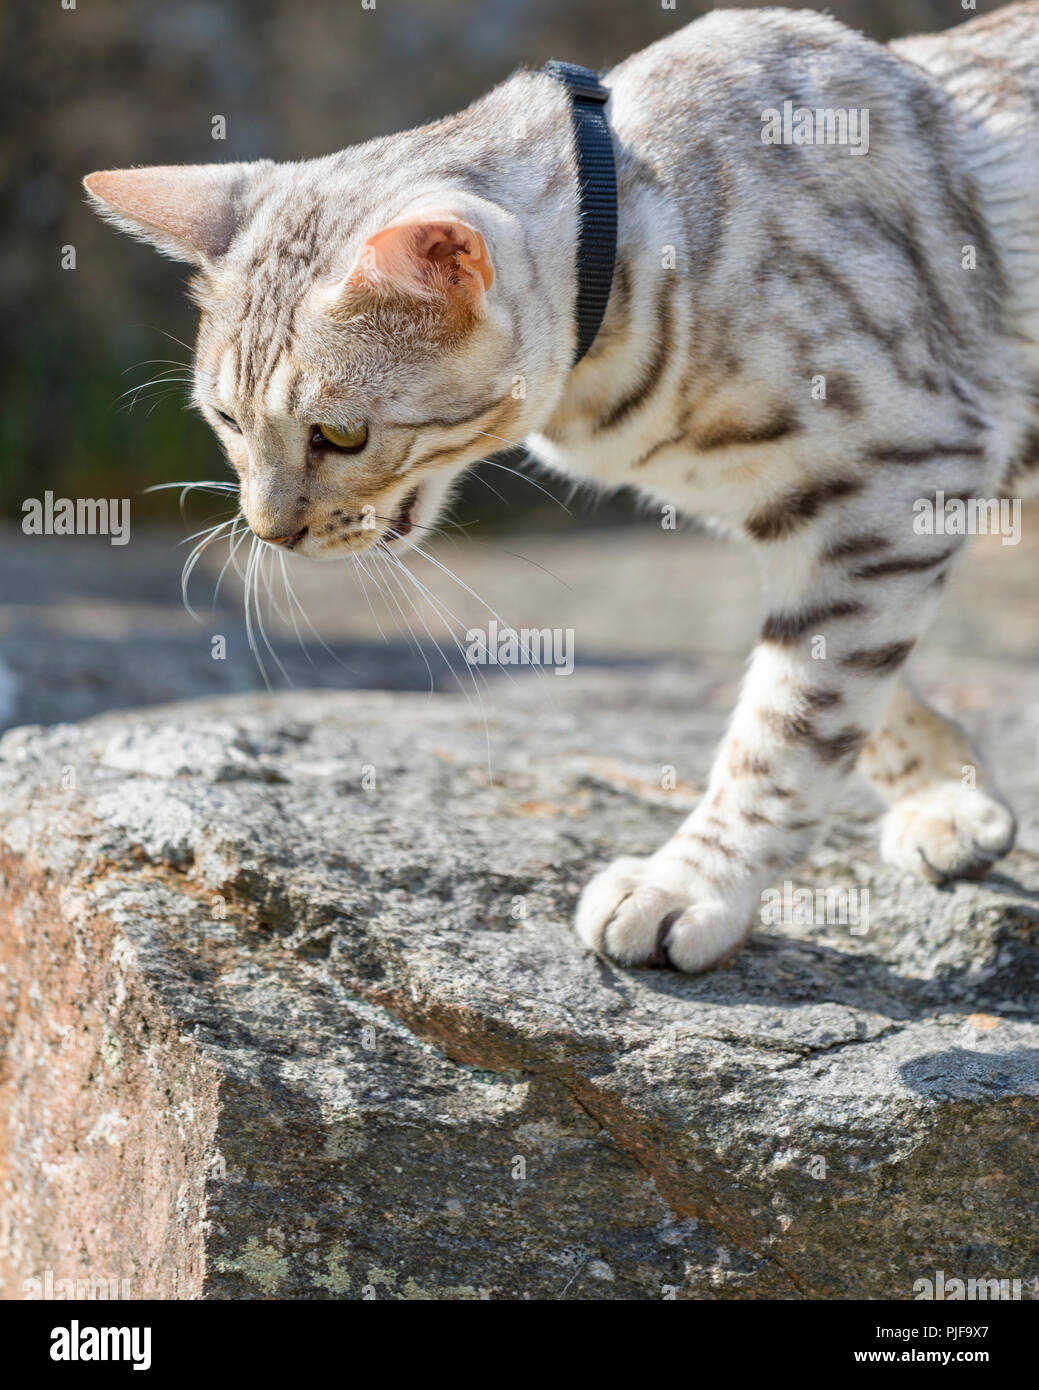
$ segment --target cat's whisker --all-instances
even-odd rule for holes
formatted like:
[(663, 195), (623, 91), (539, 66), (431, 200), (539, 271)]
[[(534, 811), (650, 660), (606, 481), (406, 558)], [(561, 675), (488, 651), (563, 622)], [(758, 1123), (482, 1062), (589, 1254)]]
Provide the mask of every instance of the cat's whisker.
[[(164, 400), (176, 394), (176, 389), (172, 388), (164, 391), (154, 391), (142, 399), (152, 399), (152, 406), (148, 413)], [(119, 408), (121, 413), (130, 413), (135, 409), (138, 402), (143, 397), (135, 396)]]
[(220, 595), (220, 588), (224, 581), (224, 576), (229, 566), (234, 566), (235, 572), (241, 581), (242, 575), (242, 568), (238, 561), (238, 552), (249, 533), (249, 523), (242, 517), (243, 524), (240, 530), (231, 530), (228, 535), (228, 554), (217, 576), (216, 586), (213, 590), (213, 612), (216, 612), (217, 600)]
[[(487, 687), (487, 678), (483, 671), (476, 668), (467, 660), (465, 648), (446, 620), (450, 617), (457, 622), (461, 622), (446, 610), (437, 597), (429, 591), (397, 556), (389, 554), (388, 558), (396, 569), (403, 574), (443, 623), (459, 653), (470, 679), (484, 725), (488, 752), (488, 767), (490, 771), (490, 735), (480, 685)], [(450, 673), (467, 704), (471, 704), (470, 694), (457, 671), (431, 630), (420, 607), (411, 599), (411, 603), (445, 666)]]
[(235, 483), (212, 480), (204, 480), (192, 482), (177, 482), (155, 485), (143, 490), (147, 493), (176, 488), (180, 488), (179, 507), (182, 518), (186, 519), (186, 500), (189, 494), (194, 491), (202, 491), (220, 496), (232, 497), (239, 495), (239, 486)]
[(186, 610), (195, 621), (200, 623), (204, 620), (195, 612), (188, 598), (188, 587), (191, 575), (206, 548), (220, 538), (229, 526), (233, 528), (237, 518), (230, 518), (206, 529), (202, 534), (202, 539), (195, 545), (185, 561), (181, 576), (182, 601)]
[[(229, 542), (229, 553), (220, 571), (215, 584), (213, 596), (211, 612), (215, 612), (221, 585), (228, 567), (235, 561), (236, 553), (246, 535), (249, 533), (249, 526), (243, 517), (237, 516), (234, 520), (236, 524), (240, 519), (244, 524), (240, 530), (233, 526), (227, 537)], [(236, 570), (241, 573), (236, 564)]]
[(254, 534), (251, 538), (248, 555), (246, 561), (244, 587), (244, 610), (247, 639), (247, 643), (256, 661), (266, 688), (270, 690), (271, 686), (256, 643), (251, 612), (251, 595), (252, 571), (257, 543), (257, 539)]
[[(565, 580), (547, 567), (530, 557), (519, 552), (515, 552), (505, 547), (496, 547), (500, 552), (518, 559), (538, 569), (569, 590), (573, 588)], [(468, 538), (470, 542), (487, 546), (489, 542), (481, 541), (477, 538)]]
[(527, 448), (522, 440), (511, 440), (495, 434), (491, 432), (481, 430), (476, 432), (486, 437), (492, 439), (511, 448), (524, 449)]
[[(285, 591), (290, 600), (290, 604), (294, 604), (307, 627), (324, 650), (333, 660), (345, 670), (353, 669), (340, 659), (312, 624), (303, 605), (298, 598), (288, 576), (287, 563), (285, 554), (279, 550), (278, 554)], [(313, 662), (293, 616), (293, 626), (301, 647), (313, 667)], [(290, 616), (293, 609), (290, 605)]]
[(133, 397), (120, 408), (128, 412), (132, 411), (140, 401), (150, 399), (154, 401), (160, 401), (169, 396), (177, 394), (186, 382), (170, 381), (148, 383), (138, 389), (123, 394), (113, 400), (112, 405), (119, 405), (128, 395)]
[(295, 608), (300, 606), (294, 594), (287, 573), (284, 554), (279, 554), (278, 558), (279, 562), (283, 589), (288, 607), (292, 627), (301, 651), (314, 669), (315, 663), (304, 641), (295, 616)]
[[(442, 525), (447, 524), (457, 525), (457, 523), (446, 523), (435, 525), (424, 524), (412, 521), (411, 525), (413, 529), (428, 531), (431, 539), (439, 535), (445, 540), (456, 546), (457, 544), (453, 537), (444, 536)], [(372, 513), (374, 519), (390, 524), (390, 526), (396, 519), (376, 513)]]
[[(193, 533), (177, 543), (179, 547), (188, 544), (199, 537), (210, 534), (214, 527), (208, 525), (203, 528)], [(226, 525), (239, 519), (238, 513), (234, 516), (229, 518), (222, 518), (220, 524)]]
[(190, 371), (192, 368), (192, 362), (185, 362), (175, 359), (145, 359), (141, 361), (125, 368), (121, 374), (125, 375), (132, 371), (148, 365), (166, 365), (183, 369)]
[[(395, 517), (388, 517), (382, 514), (373, 512), (369, 514), (376, 520), (390, 523), (392, 525), (396, 519)], [(433, 527), (415, 522), (412, 523), (413, 528), (425, 530), (436, 531), (438, 527)]]
[(161, 388), (168, 387), (172, 388), (183, 385), (193, 385), (193, 378), (189, 376), (176, 376), (171, 372), (159, 373), (150, 380), (131, 387), (113, 399), (112, 405), (116, 405), (128, 396), (133, 396), (133, 404), (148, 388)]
[(312, 667), (316, 669), (315, 664), (301, 633), (295, 615), (297, 609), (314, 634), (329, 653), (334, 656), (330, 649), (313, 627), (289, 580), (285, 556), (282, 552), (277, 557), (279, 563), (283, 588), (288, 606), (291, 623), (300, 649)]
[[(415, 583), (420, 585), (430, 602), (436, 604), (438, 613), (443, 619), (445, 613), (464, 630), (468, 630), (467, 624), (447, 607), (446, 603), (425, 586), (417, 578), (403, 562), (400, 557), (384, 548), (380, 548), (379, 554), (388, 555)], [(396, 537), (398, 533), (391, 531), (389, 535)], [(418, 550), (417, 546), (412, 548)]]
[(220, 480), (199, 480), (197, 481), (175, 481), (153, 485), (143, 489), (143, 493), (149, 493), (177, 488), (181, 488), (186, 492), (192, 490), (201, 489), (239, 492), (239, 484), (230, 481)]
[(179, 368), (170, 368), (156, 374), (147, 381), (135, 384), (126, 389), (116, 400), (121, 400), (127, 395), (132, 395), (140, 392), (151, 386), (173, 383), (194, 382), (190, 371), (186, 372)]
[[(402, 584), (395, 571), (394, 565), (390, 565), (387, 571), (387, 577), (395, 584), (397, 588), (425, 628), (427, 634), (447, 665), (446, 658), (414, 600)], [(420, 640), (408, 620), (416, 646), (426, 667), (429, 678), (429, 694), (433, 695), (435, 691), (435, 679), (427, 656)]]
[[(492, 760), (492, 751), (489, 725), (477, 676), (487, 686), (487, 676), (469, 662), (464, 648), (455, 633), (448, 628), (451, 637), (463, 658), (463, 662), (470, 677), (484, 727), (489, 781), (493, 781)], [(388, 554), (394, 564), (418, 590), (444, 622), (444, 613), (440, 604), (430, 592), (397, 556)], [(430, 631), (430, 637), (459, 687), (468, 704), (468, 693), (453, 665), (448, 660), (439, 644)], [(422, 619), (428, 633), (428, 625)]]
[[(121, 412), (129, 414), (135, 409), (138, 402), (136, 398), (121, 408)], [(167, 392), (152, 401), (152, 407), (162, 403), (163, 400), (175, 394), (172, 392)], [(151, 415), (151, 408), (147, 414)]]
[[(461, 679), (455, 667), (432, 632), (418, 603), (412, 597), (410, 601), (445, 666), (450, 673), (467, 703), (471, 703), (469, 691)], [(406, 566), (395, 557), (391, 557), (395, 568), (401, 572), (433, 610), (443, 621), (443, 614), (432, 598)], [(476, 681), (474, 669), (468, 662), (464, 662), (469, 673), (481, 712), (483, 714), (482, 698)], [(465, 654), (464, 649), (456, 636), (449, 630), (450, 637), (464, 658)], [(486, 679), (481, 671), (480, 675), (486, 684)]]
[[(413, 552), (423, 557), (474, 598), (489, 615), (493, 617), (505, 628), (515, 631), (507, 621), (467, 584), (456, 575), (445, 565), (427, 551), (423, 550), (420, 546), (413, 544), (411, 548)], [(521, 645), (520, 649), (528, 658), (528, 662), (536, 671), (538, 666), (530, 659), (531, 655), (530, 650)]]
[[(466, 633), (470, 630), (468, 625), (446, 605), (445, 601), (433, 593), (403, 562), (399, 557), (391, 554), (391, 557), (421, 591), (444, 623), (463, 656), (471, 672), (475, 669), (469, 660), (455, 633), (451, 630), (448, 618)], [(505, 678), (512, 681), (514, 676), (506, 667), (500, 666)], [(485, 685), (488, 684), (486, 675), (480, 669), (479, 674)], [(540, 678), (541, 673), (531, 660), (530, 664)]]
[[(393, 591), (387, 584), (384, 595), (392, 602), (399, 617), (397, 621), (398, 629), (409, 643), (415, 646), (425, 665), (429, 674), (432, 689), (434, 685), (432, 671), (421, 643), (417, 636)], [(375, 552), (375, 556), (378, 560), (381, 568), (383, 567), (384, 556)], [(387, 579), (390, 575), (384, 569)]]
[[(247, 590), (251, 590), (257, 630), (266, 649), (288, 686), (294, 685), (272, 644), (264, 625), (259, 593), (259, 588), (264, 542), (254, 536), (247, 568), (251, 582), (247, 584)], [(250, 644), (268, 689), (272, 689), (257, 648), (252, 642)], [(246, 610), (248, 615), (249, 606), (247, 601)]]
[(477, 468), (472, 474), (473, 477), (492, 492), (504, 505), (508, 505), (507, 500), (501, 492), (497, 489), (481, 474)]
[(150, 419), (151, 414), (153, 414), (155, 409), (172, 393), (165, 392), (157, 395), (150, 406), (146, 414), (146, 419)]
[[(568, 515), (572, 514), (567, 506), (548, 489), (519, 469), (489, 458), (485, 458), (480, 461), (480, 466), (484, 465), (508, 472), (522, 479), (541, 492), (565, 511)], [(521, 444), (503, 439), (485, 431), (476, 432), (514, 447), (523, 447)], [(524, 456), (524, 460), (533, 456), (528, 449)]]
[(261, 540), (260, 557), (260, 576), (265, 584), (268, 622), (272, 620), (272, 612), (283, 622), (288, 622), (288, 616), (280, 606), (274, 593), (272, 579), (273, 555), (281, 558), (282, 552), (274, 548), (267, 542)]
[(145, 494), (169, 489), (180, 488), (179, 508), (182, 516), (185, 516), (185, 505), (187, 496), (193, 491), (203, 491), (220, 495), (237, 495), (240, 489), (237, 483), (218, 480), (201, 480), (189, 482), (175, 482), (153, 485), (143, 490)]
[(153, 325), (139, 325), (143, 327), (160, 334), (180, 346), (193, 355), (194, 355), (194, 348), (174, 335), (163, 329)]
[(244, 583), (245, 573), (239, 560), (237, 554), (242, 540), (247, 538), (252, 535), (251, 528), (247, 523), (239, 536), (239, 540), (232, 549), (231, 557), (235, 571), (241, 581)]
[(366, 575), (370, 580), (372, 577), (355, 551), (351, 556), (355, 564), (364, 596), (378, 631), (384, 642), (388, 642), (388, 639), (375, 612), (365, 580)]
[[(383, 565), (380, 557), (373, 555), (373, 573), (377, 581), (378, 592), (389, 615), (398, 633), (407, 640), (407, 635), (402, 627), (399, 612), (399, 606), (395, 606), (395, 602), (386, 578)], [(377, 567), (374, 562), (376, 559), (380, 560)]]
[(217, 496), (234, 495), (239, 492), (238, 483), (218, 481), (213, 478), (204, 478), (197, 482), (158, 482), (149, 488), (145, 488), (145, 492), (164, 492), (172, 488), (181, 488), (181, 499), (179, 499), (179, 509), (184, 517), (184, 505), (189, 492), (215, 492)]
[[(365, 575), (372, 581), (376, 593), (382, 601), (383, 605), (390, 613), (393, 617), (379, 574), (369, 570), (363, 563), (355, 553), (354, 559), (360, 566)], [(376, 617), (377, 624), (383, 632), (384, 640), (389, 643), (390, 637), (384, 632)]]
[[(444, 540), (457, 547), (457, 540), (444, 534), (442, 527), (449, 526), (460, 531), (468, 543), (489, 547), (491, 543), (468, 535), (468, 530), (479, 522), (463, 524), (447, 519), (436, 528), (418, 526), (418, 529), (428, 529), (440, 534)], [(537, 561), (528, 556), (501, 546), (495, 543), (493, 547), (497, 552), (507, 554), (535, 567), (567, 588), (572, 588), (560, 576)], [(376, 514), (376, 519), (383, 521), (392, 521), (392, 518), (387, 518)]]
[[(463, 620), (451, 611), (442, 600), (420, 581), (398, 556), (389, 553), (389, 558), (397, 569), (403, 573), (442, 621), (449, 635), (465, 658), (465, 651), (451, 625), (455, 622), (464, 632), (468, 630)], [(431, 637), (440, 652), (439, 644), (430, 632)], [(486, 684), (486, 678), (481, 671), (479, 674)], [(472, 672), (472, 665), (466, 661), (466, 664)], [(445, 657), (445, 664), (450, 666)]]

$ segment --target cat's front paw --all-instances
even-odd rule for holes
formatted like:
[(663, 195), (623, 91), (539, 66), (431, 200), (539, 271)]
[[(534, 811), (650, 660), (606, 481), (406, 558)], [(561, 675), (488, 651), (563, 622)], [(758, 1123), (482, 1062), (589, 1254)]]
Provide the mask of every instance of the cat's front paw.
[(716, 966), (736, 950), (749, 932), (749, 913), (745, 902), (728, 901), (684, 868), (651, 858), (624, 857), (616, 860), (589, 882), (579, 900), (576, 916), (576, 931), (588, 946), (624, 964), (669, 965), (691, 974)]
[(954, 878), (981, 878), (994, 863), (1012, 848), (1017, 830), (1014, 815), (1005, 805), (983, 792), (954, 781), (946, 781), (908, 795), (895, 803), (884, 818), (881, 834), (881, 854), (885, 860), (937, 883)]

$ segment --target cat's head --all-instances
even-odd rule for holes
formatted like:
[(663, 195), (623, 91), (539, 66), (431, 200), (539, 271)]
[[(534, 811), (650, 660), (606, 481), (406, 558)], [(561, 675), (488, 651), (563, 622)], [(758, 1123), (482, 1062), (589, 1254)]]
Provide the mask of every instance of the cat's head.
[(314, 558), (332, 557), (380, 543), (398, 547), (421, 538), (438, 514), (462, 469), (531, 429), (510, 304), (500, 287), (499, 260), (508, 256), (515, 229), (496, 206), (442, 189), (382, 208), (370, 187), (353, 200), (343, 195), (333, 165), (263, 163), (160, 167), (92, 173), (84, 185), (103, 216), (165, 253), (198, 267), (190, 290), (201, 311), (194, 369), (194, 402), (212, 426), (240, 479), (241, 510), (257, 536)]

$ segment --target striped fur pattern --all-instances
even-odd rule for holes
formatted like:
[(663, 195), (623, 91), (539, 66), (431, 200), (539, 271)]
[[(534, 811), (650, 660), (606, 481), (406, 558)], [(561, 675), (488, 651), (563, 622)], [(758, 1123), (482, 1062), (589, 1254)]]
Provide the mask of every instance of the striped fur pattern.
[[(606, 77), (618, 172), (618, 261), (604, 325), (588, 356), (574, 369), (575, 161), (567, 97), (548, 76), (522, 71), (468, 110), (442, 122), (307, 163), (212, 166), (93, 175), (86, 185), (106, 216), (199, 268), (194, 289), (201, 310), (196, 395), (240, 475), (243, 511), (256, 532), (316, 557), (406, 543), (405, 531), (435, 519), (461, 470), (503, 441), (524, 437), (545, 465), (606, 488), (630, 484), (745, 541), (761, 557), (766, 613), (738, 704), (697, 810), (652, 857), (616, 859), (588, 884), (576, 924), (586, 944), (625, 963), (657, 962), (696, 972), (720, 962), (741, 945), (767, 886), (797, 863), (818, 836), (835, 790), (858, 767), (891, 803), (880, 845), (886, 859), (933, 880), (981, 874), (1012, 846), (1015, 822), (963, 734), (915, 695), (903, 670), (965, 548), (961, 536), (918, 533), (912, 524), (919, 499), (1021, 494), (1039, 455), (1039, 0), (1027, 0), (943, 34), (880, 47), (819, 13), (772, 10), (713, 13), (629, 59)], [(794, 107), (869, 109), (870, 149), (762, 142), (762, 111)], [(346, 458), (310, 447), (316, 422), (345, 428), (360, 419), (369, 427), (364, 452)]]

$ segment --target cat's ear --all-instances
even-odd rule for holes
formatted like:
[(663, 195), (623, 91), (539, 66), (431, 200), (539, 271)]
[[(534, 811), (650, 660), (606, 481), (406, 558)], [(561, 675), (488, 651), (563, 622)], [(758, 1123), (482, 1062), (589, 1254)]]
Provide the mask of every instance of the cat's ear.
[(205, 267), (224, 254), (234, 234), (241, 195), (259, 165), (231, 164), (162, 166), (96, 172), (84, 178), (84, 187), (101, 215), (126, 231), (173, 258)]
[(344, 284), (347, 291), (400, 293), (434, 300), (441, 298), (475, 307), (493, 283), (494, 272), (484, 239), (476, 229), (464, 222), (436, 214), (391, 225), (372, 236), (361, 248), (354, 267)]

